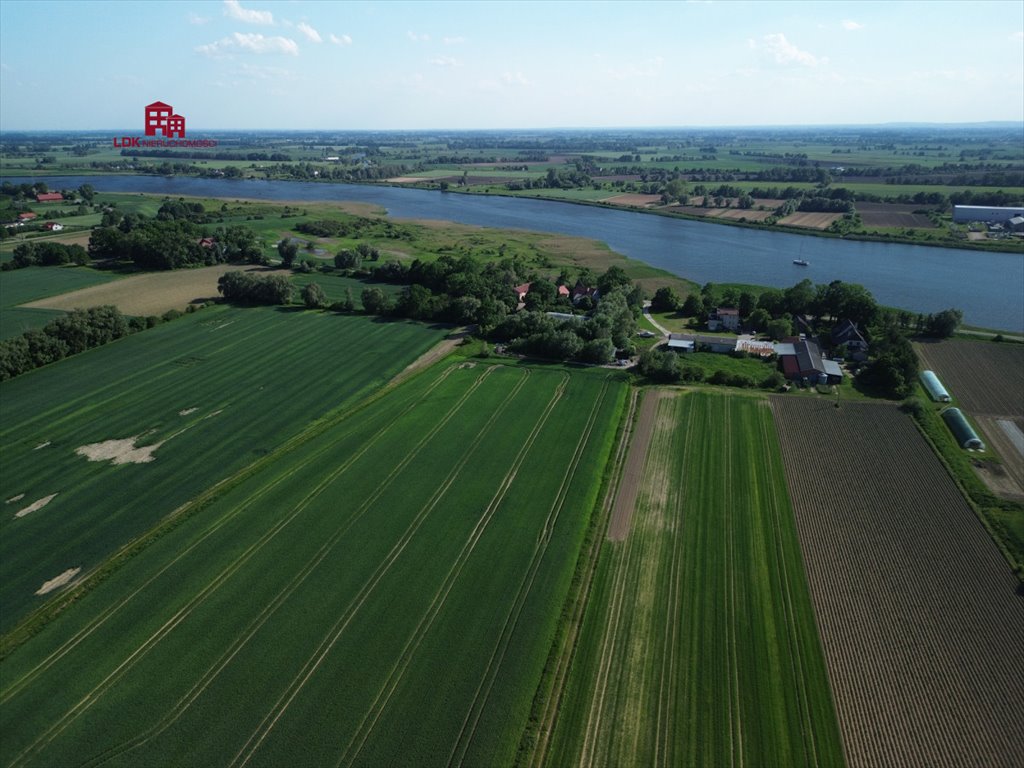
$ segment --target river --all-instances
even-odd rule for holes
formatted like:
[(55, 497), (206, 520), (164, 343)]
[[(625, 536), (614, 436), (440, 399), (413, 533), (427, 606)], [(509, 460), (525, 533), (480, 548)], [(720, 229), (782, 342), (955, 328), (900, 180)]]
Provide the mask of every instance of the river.
[[(361, 201), (381, 205), (393, 217), (447, 220), (481, 226), (524, 229), (581, 236), (604, 241), (617, 252), (697, 282), (736, 282), (787, 288), (805, 277), (822, 284), (837, 279), (866, 286), (881, 304), (927, 313), (953, 307), (963, 310), (966, 324), (1020, 333), (1024, 330), (1024, 253), (996, 253), (901, 244), (864, 242), (788, 234), (550, 201), (379, 186), (308, 182), (208, 179), (190, 177), (100, 176), (5, 178), (14, 184), (42, 180), (52, 189), (74, 188), (88, 182), (98, 191), (290, 201)], [(796, 257), (810, 262), (805, 268), (792, 263)]]

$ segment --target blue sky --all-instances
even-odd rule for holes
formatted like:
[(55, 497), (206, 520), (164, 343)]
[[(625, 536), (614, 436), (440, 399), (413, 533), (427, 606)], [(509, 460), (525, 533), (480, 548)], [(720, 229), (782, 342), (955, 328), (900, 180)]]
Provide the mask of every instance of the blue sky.
[(122, 2), (5, 0), (0, 3), (0, 130), (142, 128), (142, 106), (159, 98), (188, 119), (189, 134), (225, 129), (382, 129), (715, 126), (1024, 120), (1024, 4), (1018, 0), (986, 2), (453, 2), (259, 2), (255, 0)]

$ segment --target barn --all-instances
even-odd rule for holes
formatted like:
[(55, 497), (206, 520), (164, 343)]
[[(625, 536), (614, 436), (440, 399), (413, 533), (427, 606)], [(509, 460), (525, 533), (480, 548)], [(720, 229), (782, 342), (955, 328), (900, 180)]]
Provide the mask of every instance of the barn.
[(925, 370), (920, 373), (921, 382), (931, 398), (935, 401), (940, 402), (951, 402), (951, 397), (934, 372), (930, 370)]
[(986, 447), (959, 408), (951, 407), (944, 410), (941, 415), (960, 446), (965, 449), (971, 449), (984, 450)]
[(1003, 207), (960, 205), (953, 205), (953, 221), (957, 223), (976, 221), (995, 223), (1004, 223), (1017, 216), (1024, 216), (1024, 208), (1014, 207)]

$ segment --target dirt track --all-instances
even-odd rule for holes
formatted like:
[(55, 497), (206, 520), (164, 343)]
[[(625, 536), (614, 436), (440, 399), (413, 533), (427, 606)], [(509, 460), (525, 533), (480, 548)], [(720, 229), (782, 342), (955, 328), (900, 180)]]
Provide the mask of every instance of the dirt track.
[(607, 536), (609, 540), (618, 541), (625, 540), (629, 532), (637, 495), (643, 476), (643, 469), (656, 420), (658, 403), (665, 393), (660, 390), (652, 390), (643, 394), (643, 398), (613, 508)]

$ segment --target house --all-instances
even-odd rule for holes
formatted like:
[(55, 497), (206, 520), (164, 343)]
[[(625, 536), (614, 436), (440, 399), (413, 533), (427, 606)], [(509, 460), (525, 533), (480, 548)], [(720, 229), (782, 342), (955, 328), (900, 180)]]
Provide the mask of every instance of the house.
[(600, 295), (598, 289), (595, 287), (586, 286), (583, 282), (578, 280), (571, 294), (572, 304), (576, 304), (585, 297), (594, 301), (598, 300)]
[(845, 348), (848, 357), (854, 360), (860, 361), (867, 360), (868, 344), (859, 330), (856, 324), (847, 318), (832, 328), (831, 336), (832, 348), (841, 347)]
[(61, 224), (56, 222), (46, 222), (43, 226), (44, 229), (51, 231), (61, 231), (65, 226)]
[(1007, 221), (1006, 225), (1008, 230), (1015, 232), (1024, 232), (1024, 216), (1015, 216)]
[(36, 195), (36, 200), (38, 203), (55, 202), (60, 202), (64, 200), (62, 193), (43, 193)]
[(199, 239), (198, 243), (201, 247), (208, 248), (214, 248), (216, 243), (215, 239), (211, 237), (204, 237)]
[(703, 347), (708, 348), (711, 352), (724, 353), (730, 352), (735, 348), (736, 342), (735, 338), (694, 334), (670, 334), (668, 344), (669, 349), (686, 352), (698, 351)]
[(563, 285), (557, 285), (557, 294), (558, 298), (568, 298), (570, 295), (570, 290), (567, 286)]
[(813, 383), (824, 383), (835, 384), (841, 382), (844, 375), (841, 368), (836, 362), (822, 358), (818, 345), (814, 341), (802, 340), (792, 344), (792, 354), (789, 353), (788, 344), (776, 345), (776, 350), (779, 355), (780, 366), (786, 378), (799, 381), (805, 379)]
[(518, 302), (523, 302), (526, 296), (529, 292), (532, 283), (527, 282), (527, 283), (522, 284), (514, 287), (513, 290), (516, 293)]
[(712, 331), (724, 330), (737, 331), (740, 325), (739, 309), (728, 307), (721, 307), (709, 316), (708, 323), (708, 329)]
[(18, 214), (18, 220), (21, 222), (29, 221), (33, 219), (37, 218), (37, 214), (33, 212), (24, 212)]

